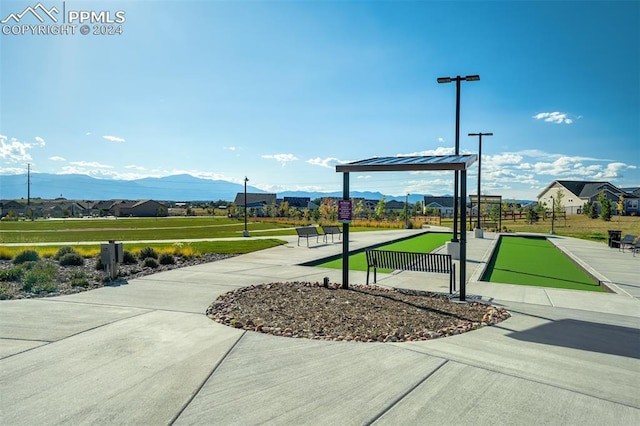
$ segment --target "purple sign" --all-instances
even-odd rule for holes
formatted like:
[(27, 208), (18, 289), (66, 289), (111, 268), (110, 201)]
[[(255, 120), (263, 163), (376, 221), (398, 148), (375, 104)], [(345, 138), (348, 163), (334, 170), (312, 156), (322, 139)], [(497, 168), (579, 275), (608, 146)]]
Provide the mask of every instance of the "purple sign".
[(342, 223), (349, 223), (352, 219), (352, 205), (351, 200), (338, 200), (338, 221)]

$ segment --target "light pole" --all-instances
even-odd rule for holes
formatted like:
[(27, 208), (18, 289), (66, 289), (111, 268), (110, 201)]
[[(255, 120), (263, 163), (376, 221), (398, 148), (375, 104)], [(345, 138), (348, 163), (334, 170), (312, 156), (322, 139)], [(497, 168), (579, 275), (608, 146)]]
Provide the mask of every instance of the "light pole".
[(409, 213), (408, 204), (408, 196), (411, 194), (407, 193), (406, 195), (405, 202), (405, 229), (407, 229), (409, 228), (408, 221), (408, 211)]
[[(455, 141), (455, 155), (459, 155), (459, 133), (460, 111), (460, 81), (479, 81), (480, 79), (479, 75), (469, 75), (464, 77), (459, 76), (453, 77), (443, 77), (437, 78), (437, 83), (449, 83), (455, 80), (456, 84), (456, 108)], [(458, 242), (458, 208), (460, 203), (458, 199), (459, 175), (457, 169), (454, 173), (454, 210), (453, 237), (452, 242)]]
[(481, 132), (477, 133), (469, 133), (468, 136), (479, 136), (479, 142), (478, 165), (478, 170), (477, 193), (478, 198), (477, 207), (477, 229), (481, 229), (480, 222), (480, 208), (481, 186), (481, 166), (482, 144), (482, 136), (493, 136), (493, 133), (489, 132), (490, 133), (484, 133)]
[(244, 229), (243, 236), (245, 237), (249, 237), (249, 234), (247, 226), (247, 183), (249, 180), (245, 175), (244, 182)]
[(550, 232), (552, 235), (555, 234), (554, 226), (555, 216), (555, 210), (554, 199), (552, 195), (551, 198), (552, 217), (552, 221), (551, 232)]

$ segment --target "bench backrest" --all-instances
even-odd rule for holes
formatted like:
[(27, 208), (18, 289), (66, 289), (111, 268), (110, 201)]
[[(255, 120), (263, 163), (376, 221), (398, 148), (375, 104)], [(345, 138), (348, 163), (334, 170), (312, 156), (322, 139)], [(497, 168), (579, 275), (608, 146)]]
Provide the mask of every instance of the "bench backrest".
[(452, 255), (431, 253), (405, 252), (382, 250), (366, 250), (367, 267), (402, 270), (429, 272), (450, 273), (452, 270)]
[(322, 228), (323, 232), (326, 234), (337, 234), (341, 233), (339, 226), (327, 226), (323, 225)]
[(317, 228), (313, 226), (297, 228), (296, 229), (299, 236), (314, 236), (318, 235), (318, 233)]

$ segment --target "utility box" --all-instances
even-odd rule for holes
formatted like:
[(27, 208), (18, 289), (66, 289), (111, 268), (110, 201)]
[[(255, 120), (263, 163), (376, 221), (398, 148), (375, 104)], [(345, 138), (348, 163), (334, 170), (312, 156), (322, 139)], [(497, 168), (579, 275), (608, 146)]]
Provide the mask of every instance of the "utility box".
[(107, 243), (101, 243), (101, 261), (103, 265), (105, 272), (109, 277), (110, 279), (114, 279), (117, 275), (117, 264), (122, 262), (123, 258), (123, 243), (117, 243), (112, 240)]

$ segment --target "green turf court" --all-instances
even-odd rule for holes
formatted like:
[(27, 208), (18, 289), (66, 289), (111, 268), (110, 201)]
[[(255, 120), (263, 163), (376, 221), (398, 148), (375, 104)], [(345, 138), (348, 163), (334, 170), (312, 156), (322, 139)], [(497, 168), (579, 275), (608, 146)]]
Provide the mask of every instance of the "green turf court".
[(587, 274), (569, 258), (545, 238), (537, 237), (509, 236), (502, 236), (499, 240), (491, 260), (483, 277), (484, 281), (532, 286), (536, 286), (604, 292), (605, 288), (600, 286), (597, 281)]
[[(452, 238), (452, 233), (435, 233), (429, 232), (420, 235), (384, 245), (375, 247), (377, 249), (391, 250), (396, 251), (419, 252), (425, 253), (430, 252), (443, 245)], [(366, 271), (367, 269), (366, 255), (364, 251), (352, 253), (349, 257), (349, 270)], [(342, 269), (342, 257), (313, 265), (319, 267), (337, 269)], [(379, 273), (385, 273), (393, 272), (391, 270), (378, 269)]]

